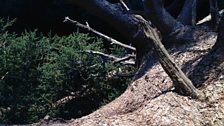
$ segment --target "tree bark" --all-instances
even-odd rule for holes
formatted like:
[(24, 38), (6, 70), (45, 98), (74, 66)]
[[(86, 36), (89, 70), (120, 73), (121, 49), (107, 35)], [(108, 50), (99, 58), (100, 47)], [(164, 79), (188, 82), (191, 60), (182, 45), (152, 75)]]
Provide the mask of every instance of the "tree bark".
[[(169, 76), (165, 75), (162, 69), (155, 61), (150, 63), (153, 59), (153, 57), (149, 57), (145, 60), (145, 64), (141, 64), (146, 66), (142, 77), (134, 81), (122, 95), (110, 103), (89, 115), (75, 120), (69, 121), (71, 125), (122, 125), (153, 125), (151, 124), (160, 125), (195, 125), (224, 124), (222, 120), (224, 116), (223, 109), (224, 108), (223, 104), (223, 84), (215, 87), (215, 88), (219, 87), (218, 89), (222, 97), (217, 96), (217, 91), (213, 97), (214, 92), (210, 93), (211, 98), (205, 102), (201, 102), (177, 95), (169, 90), (172, 86), (170, 79), (171, 78), (175, 86), (182, 89), (194, 97), (200, 97), (201, 94), (194, 87), (191, 82), (174, 62), (163, 46), (155, 30), (150, 27), (147, 21), (138, 19), (138, 16), (127, 16), (121, 17), (125, 14), (120, 13), (120, 9), (114, 8), (115, 4), (112, 8), (106, 8), (110, 6), (106, 1), (100, 0), (85, 0), (81, 1), (74, 0), (73, 2), (81, 6), (89, 6), (91, 7), (86, 9), (97, 15), (97, 11), (101, 12), (99, 17), (112, 23), (115, 20), (117, 29), (127, 28), (126, 31), (132, 29), (128, 26), (135, 26), (135, 32), (129, 32), (135, 35), (136, 33), (144, 39), (136, 39), (135, 42), (139, 49), (152, 45), (152, 47), (162, 66)], [(146, 7), (149, 11), (149, 15), (155, 13), (160, 15), (150, 15), (152, 19), (153, 23), (155, 23), (157, 28), (162, 31), (163, 34), (168, 34), (177, 33), (177, 28), (185, 29), (185, 26), (175, 20), (164, 10), (160, 0), (149, 1), (149, 3), (153, 5), (148, 5), (146, 0)], [(175, 50), (174, 53), (178, 52), (175, 56), (182, 55), (178, 60), (181, 64), (185, 64), (195, 58), (203, 56), (203, 54), (198, 53), (189, 57), (187, 56), (191, 50), (189, 48), (195, 45), (195, 48), (199, 48), (201, 44), (205, 47), (198, 51), (208, 50), (212, 44), (210, 43), (203, 45), (204, 41), (192, 45), (188, 44), (182, 48)], [(212, 54), (210, 60), (224, 60), (221, 56), (223, 56), (223, 38), (224, 35), (223, 30), (224, 26), (223, 19), (220, 25), (218, 41), (214, 47), (221, 47), (220, 53), (221, 55), (216, 58)], [(122, 28), (122, 22), (129, 23)], [(99, 5), (96, 8), (92, 7), (95, 3)], [(216, 85), (216, 83), (207, 83), (211, 86)], [(141, 45), (141, 40), (144, 40), (145, 45)], [(112, 20), (106, 19), (102, 16), (112, 16), (107, 18)], [(143, 31), (138, 32), (140, 27), (142, 27)], [(134, 23), (127, 22), (129, 18)], [(100, 9), (105, 9), (108, 11), (100, 11)], [(190, 31), (195, 32), (189, 26)], [(125, 32), (120, 31), (120, 33), (125, 34)], [(201, 66), (202, 69), (207, 64)], [(211, 99), (216, 99), (210, 103)], [(213, 65), (217, 65), (216, 63), (212, 62)], [(192, 70), (192, 64), (189, 66)], [(190, 37), (194, 40), (197, 40), (190, 36)], [(183, 36), (182, 40), (186, 40)], [(210, 67), (208, 63), (206, 67)], [(120, 15), (117, 15), (117, 10)], [(200, 67), (200, 64), (195, 68)], [(195, 71), (198, 72), (201, 74), (201, 71)], [(180, 24), (180, 27), (175, 27), (179, 25)], [(193, 33), (188, 33), (192, 35)], [(129, 37), (134, 37), (130, 35)], [(186, 36), (185, 31), (184, 35)], [(127, 17), (127, 19), (123, 18)], [(220, 102), (220, 104), (216, 103)], [(113, 11), (115, 12), (108, 12)]]
[(139, 20), (141, 22), (144, 29), (145, 36), (146, 36), (150, 43), (151, 41), (153, 46), (153, 51), (154, 53), (157, 57), (159, 61), (163, 68), (169, 76), (173, 82), (176, 90), (180, 93), (185, 95), (189, 95), (193, 97), (193, 98), (197, 98), (201, 100), (203, 100), (205, 99), (205, 95), (201, 92), (195, 88), (191, 81), (182, 71), (173, 60), (163, 45), (158, 35), (155, 30), (151, 27), (150, 26), (147, 21), (140, 17)]
[(210, 7), (211, 21), (212, 25), (216, 27), (214, 28), (217, 29), (219, 18), (219, 14), (218, 1), (216, 0), (209, 0)]
[(163, 4), (162, 0), (145, 0), (144, 3), (144, 9), (146, 14), (150, 20), (159, 30), (162, 34), (169, 34), (173, 32), (182, 27), (183, 27), (183, 25), (174, 19), (165, 9), (163, 5)]
[[(176, 18), (180, 12), (184, 4), (184, 0), (172, 0), (172, 3), (167, 5), (166, 7), (165, 5), (166, 10), (174, 17)], [(170, 2), (169, 0), (168, 2)], [(166, 1), (165, 2), (166, 4)]]
[(201, 36), (207, 34), (207, 32), (206, 34), (203, 28), (203, 30), (198, 27), (194, 28), (194, 27), (184, 25), (180, 22), (175, 19), (164, 9), (163, 5), (162, 0), (145, 0), (144, 3), (145, 12), (148, 17), (156, 27), (162, 34), (163, 40), (166, 40), (166, 42), (163, 41), (164, 45), (167, 45), (172, 43), (179, 44), (187, 42), (196, 42), (198, 39), (198, 35), (196, 34), (200, 33)]
[[(145, 55), (150, 51), (153, 45), (148, 44), (148, 40), (145, 37), (142, 29), (140, 28), (138, 23), (131, 14), (123, 11), (121, 7), (115, 4), (111, 4), (105, 0), (66, 0), (71, 3), (79, 6), (87, 10), (88, 12), (111, 25), (119, 33), (129, 41), (123, 43), (132, 44), (136, 48), (137, 52), (137, 67), (141, 64)], [(165, 46), (169, 45), (170, 46), (177, 44), (182, 44), (186, 42), (194, 42), (198, 39), (197, 35), (200, 31), (201, 34), (207, 34), (202, 32), (204, 30), (196, 29), (192, 29), (191, 27), (187, 27), (182, 24), (176, 20), (164, 9), (163, 5), (162, 0), (145, 0), (144, 4), (144, 8), (145, 14), (149, 16), (150, 21), (155, 25), (162, 34), (164, 41), (163, 42)]]
[(193, 27), (196, 23), (196, 0), (185, 0), (185, 3), (179, 15), (178, 16), (177, 20), (181, 22), (182, 24), (187, 25), (193, 25)]
[(117, 5), (113, 4), (111, 4), (105, 0), (66, 0), (72, 4), (74, 4), (79, 6), (85, 9), (91, 14), (97, 17), (102, 20), (106, 21), (109, 24), (114, 28), (116, 29), (116, 31), (126, 38), (127, 42), (123, 42), (127, 44), (131, 44), (136, 48), (137, 54), (137, 61), (136, 63), (138, 67), (141, 64), (143, 57), (147, 54), (150, 49), (151, 51), (151, 47), (147, 42), (144, 36), (143, 32), (138, 32), (140, 31), (138, 22), (136, 21), (130, 13), (125, 13), (122, 9), (122, 8)]

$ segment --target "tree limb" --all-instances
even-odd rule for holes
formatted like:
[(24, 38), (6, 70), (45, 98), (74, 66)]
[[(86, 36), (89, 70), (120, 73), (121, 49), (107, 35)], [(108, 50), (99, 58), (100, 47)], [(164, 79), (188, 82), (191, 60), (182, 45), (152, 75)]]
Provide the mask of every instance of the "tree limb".
[(126, 56), (122, 58), (118, 58), (117, 60), (113, 61), (114, 64), (118, 63), (123, 62), (130, 59), (134, 59), (136, 57), (133, 55), (129, 55), (127, 56)]
[[(181, 10), (184, 3), (184, 0), (172, 0), (172, 3), (168, 4), (170, 5), (165, 6), (166, 9), (172, 16), (177, 17), (180, 12), (180, 10)], [(165, 2), (166, 4), (166, 1)]]
[(185, 2), (183, 8), (178, 16), (177, 20), (181, 22), (185, 25), (195, 25), (196, 23), (196, 0), (185, 0)]
[(150, 20), (159, 30), (162, 34), (169, 34), (173, 32), (182, 27), (183, 27), (183, 25), (174, 19), (165, 9), (163, 5), (163, 4), (162, 0), (145, 0), (144, 3), (145, 12)]
[[(212, 20), (211, 14), (209, 14), (209, 15), (205, 17), (201, 20), (197, 22), (197, 25), (202, 24), (208, 22)], [(224, 13), (224, 9), (223, 9), (219, 11), (219, 15), (222, 15)]]
[(50, 105), (49, 110), (52, 110), (63, 104), (65, 104), (72, 100), (73, 100), (77, 97), (73, 96), (67, 96), (63, 98), (58, 100)]
[(2, 76), (0, 80), (4, 80), (6, 76), (7, 76), (9, 72), (6, 72), (5, 75)]
[[(133, 45), (136, 49), (136, 63), (139, 67), (144, 58), (152, 48), (152, 45), (148, 43), (149, 40), (145, 36), (143, 30), (140, 26), (138, 21), (134, 18), (133, 14), (127, 13), (118, 5), (112, 4), (105, 0), (66, 0), (71, 3), (79, 6), (87, 10), (91, 14), (106, 22), (110, 25), (127, 40), (126, 42)], [(192, 42), (196, 41), (199, 37), (194, 37), (197, 35), (198, 31), (189, 27), (184, 25), (176, 20), (164, 9), (162, 0), (144, 0), (144, 6), (145, 16), (147, 15), (152, 24), (156, 26), (161, 33), (163, 38), (163, 39), (167, 41), (163, 41), (164, 45), (168, 45), (171, 46), (177, 44), (182, 44), (186, 42)], [(201, 29), (199, 33), (204, 33)]]
[(135, 65), (135, 62), (133, 61), (124, 61), (129, 59), (132, 58), (133, 58), (133, 56), (129, 56), (121, 58), (120, 58), (110, 55), (97, 51), (89, 50), (85, 50), (81, 52), (97, 55), (100, 56), (103, 58), (103, 59), (113, 61), (113, 63), (120, 63), (124, 65)]
[(77, 26), (92, 32), (105, 39), (110, 42), (112, 43), (110, 44), (115, 44), (125, 48), (129, 49), (133, 51), (135, 51), (137, 50), (133, 47), (122, 43), (104, 34), (92, 28), (87, 24), (87, 25), (82, 24), (69, 18), (70, 17), (65, 17), (65, 18), (64, 22), (68, 22), (68, 21), (76, 25)]
[(210, 7), (211, 21), (214, 26), (215, 26), (215, 29), (217, 29), (218, 24), (220, 16), (219, 14), (218, 1), (216, 0), (209, 0)]
[[(106, 22), (110, 25), (120, 34), (127, 40), (125, 43), (126, 44), (132, 44), (136, 49), (136, 63), (138, 67), (140, 65), (143, 58), (148, 51), (151, 50), (151, 47), (147, 42), (144, 36), (143, 32), (139, 32), (138, 36), (135, 36), (136, 34), (139, 30), (139, 25), (138, 23), (130, 13), (125, 13), (122, 8), (117, 5), (109, 3), (108, 1), (104, 0), (66, 0), (72, 4), (77, 5), (81, 7), (87, 11), (91, 14)], [(125, 0), (128, 1), (130, 0)]]
[(155, 29), (152, 28), (144, 18), (137, 16), (139, 17), (136, 17), (142, 25), (143, 29), (144, 27), (144, 32), (146, 36), (149, 40), (152, 40), (153, 50), (154, 53), (157, 57), (159, 61), (163, 68), (169, 76), (173, 82), (176, 90), (183, 94), (189, 95), (194, 98), (199, 98), (197, 99), (203, 100), (205, 99), (205, 95), (201, 92), (195, 88), (191, 81), (182, 71), (173, 60), (171, 56), (170, 56), (165, 48), (161, 42), (159, 37), (155, 30)]
[(126, 11), (130, 11), (130, 9), (129, 8), (123, 0), (120, 0), (120, 2), (125, 9)]

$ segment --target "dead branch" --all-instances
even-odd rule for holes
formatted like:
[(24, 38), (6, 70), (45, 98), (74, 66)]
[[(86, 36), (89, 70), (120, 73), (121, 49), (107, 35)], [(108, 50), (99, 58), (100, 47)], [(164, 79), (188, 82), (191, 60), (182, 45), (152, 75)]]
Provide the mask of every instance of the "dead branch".
[(120, 58), (110, 55), (97, 51), (89, 50), (84, 50), (86, 51), (82, 51), (82, 52), (96, 55), (101, 56), (103, 59), (113, 61), (113, 63), (120, 63), (124, 65), (135, 65), (135, 62), (133, 61), (124, 61), (127, 60), (134, 57), (135, 56), (128, 56), (121, 58)]
[(50, 105), (49, 110), (50, 110), (54, 109), (63, 104), (65, 104), (72, 100), (76, 98), (75, 96), (67, 96), (63, 98), (58, 100)]
[(116, 60), (113, 62), (114, 64), (118, 63), (131, 59), (135, 59), (135, 56), (133, 55), (130, 55), (126, 56), (122, 58), (120, 58)]
[(65, 18), (64, 22), (68, 22), (68, 21), (74, 24), (79, 27), (87, 30), (90, 31), (103, 38), (110, 42), (112, 43), (110, 44), (115, 44), (125, 48), (129, 49), (133, 51), (135, 51), (137, 50), (133, 47), (122, 43), (104, 34), (92, 28), (88, 25), (85, 25), (69, 18), (70, 17), (65, 17)]
[[(138, 19), (144, 29), (145, 36), (150, 40), (151, 40), (152, 40), (153, 50), (154, 53), (157, 57), (161, 65), (166, 72), (169, 76), (173, 82), (176, 90), (183, 94), (188, 95), (189, 95), (194, 98), (197, 98), (204, 101), (205, 97), (204, 93), (203, 93), (196, 88), (194, 86), (191, 81), (183, 72), (177, 65), (169, 54), (160, 40), (160, 39), (157, 33), (148, 23), (144, 18), (140, 16), (136, 16), (136, 19)], [(148, 41), (150, 42), (152, 41)]]
[(126, 11), (130, 11), (130, 10), (126, 4), (123, 0), (120, 0), (120, 2), (125, 9)]
[(107, 77), (109, 80), (117, 77), (133, 77), (135, 74), (135, 72), (126, 72), (122, 71), (119, 67), (118, 71), (114, 70), (109, 72), (108, 73)]
[[(205, 23), (211, 21), (212, 18), (210, 13), (209, 15), (205, 17), (201, 20), (197, 22), (197, 25)], [(224, 9), (223, 9), (219, 11), (219, 15), (222, 15), (224, 13)]]
[(4, 76), (1, 77), (1, 80), (5, 80), (4, 79), (8, 74), (10, 72), (6, 72)]

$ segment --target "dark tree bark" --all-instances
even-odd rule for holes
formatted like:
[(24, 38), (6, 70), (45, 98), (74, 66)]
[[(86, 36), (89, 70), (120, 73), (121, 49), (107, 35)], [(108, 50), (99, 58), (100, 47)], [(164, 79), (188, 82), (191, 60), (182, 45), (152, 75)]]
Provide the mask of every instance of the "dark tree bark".
[(116, 31), (126, 38), (128, 41), (123, 43), (130, 44), (131, 44), (136, 48), (137, 52), (137, 65), (139, 66), (144, 56), (151, 48), (147, 43), (146, 45), (147, 42), (144, 36), (143, 32), (138, 32), (140, 31), (138, 22), (136, 21), (130, 13), (124, 13), (124, 12), (121, 7), (117, 6), (119, 5), (111, 4), (105, 0), (66, 0), (71, 3), (79, 6), (87, 10), (88, 12), (102, 20), (106, 21), (109, 24), (116, 29)]
[[(105, 0), (66, 0), (73, 4), (77, 5), (87, 10), (88, 12), (111, 25), (114, 28), (123, 36), (130, 41), (124, 42), (127, 44), (131, 44), (136, 48), (137, 52), (137, 66), (139, 66), (143, 60), (144, 56), (151, 50), (151, 46), (153, 45), (147, 44), (147, 40), (144, 35), (143, 30), (140, 28), (138, 23), (130, 13), (125, 13), (121, 7), (116, 4), (111, 4)], [(203, 30), (197, 29), (192, 29), (191, 27), (187, 27), (185, 26), (181, 23), (176, 20), (164, 9), (162, 0), (145, 0), (144, 5), (144, 10), (145, 14), (149, 17), (149, 19), (158, 29), (161, 33), (163, 37), (166, 41), (163, 41), (164, 45), (166, 46), (167, 45), (171, 46), (178, 43), (178, 44), (182, 44), (186, 42), (193, 42), (198, 40), (197, 35), (200, 31), (202, 35), (207, 33), (203, 33)]]
[(166, 40), (166, 42), (163, 41), (163, 42), (166, 46), (167, 43), (171, 44), (172, 43), (178, 44), (188, 42), (193, 42), (197, 41), (198, 37), (197, 33), (198, 35), (199, 31), (201, 35), (208, 34), (199, 28), (194, 28), (190, 26), (187, 26), (176, 20), (164, 9), (162, 0), (145, 0), (144, 2), (145, 12), (149, 19), (158, 29), (162, 34), (163, 40)]
[[(168, 1), (166, 2), (166, 0), (165, 0), (165, 4), (166, 6), (165, 7), (168, 12), (174, 17), (176, 18), (180, 12), (181, 10), (183, 5), (184, 5), (184, 0), (171, 0), (171, 1)], [(169, 2), (169, 3), (167, 3), (167, 2)], [(172, 3), (170, 4), (170, 2)], [(166, 5), (166, 3), (168, 4)]]
[(218, 47), (222, 49), (224, 49), (224, 14), (223, 12), (222, 17), (220, 23), (219, 22), (218, 33), (217, 46)]
[(177, 20), (184, 24), (185, 25), (195, 25), (196, 23), (196, 0), (185, 0), (185, 3), (182, 9), (180, 14), (178, 16)]
[(219, 14), (218, 1), (216, 0), (209, 0), (210, 7), (211, 21), (212, 25), (216, 26), (215, 27), (216, 30), (217, 28), (218, 24), (217, 26), (219, 19)]
[(145, 0), (144, 3), (144, 9), (146, 14), (150, 20), (159, 30), (162, 34), (169, 34), (174, 32), (178, 29), (179, 29), (184, 26), (179, 22), (174, 19), (165, 9), (163, 5), (163, 4), (162, 0)]
[(134, 11), (142, 11), (143, 13), (144, 9), (142, 0), (125, 0), (128, 1), (130, 9)]
[[(153, 38), (145, 37), (146, 35), (145, 31), (145, 27), (141, 27), (142, 25), (136, 18), (136, 14), (135, 16), (128, 14), (123, 13), (122, 9), (104, 0), (84, 0), (80, 1), (72, 0), (71, 2), (78, 5), (83, 7), (93, 14), (106, 21), (116, 28), (121, 34), (132, 40), (137, 50), (138, 57), (140, 57), (138, 63), (141, 63), (141, 61), (147, 54), (152, 47), (158, 47), (163, 48), (159, 43), (159, 41)], [(176, 36), (173, 39), (177, 41), (185, 40), (190, 41), (194, 41), (194, 30), (188, 27), (186, 27), (181, 23), (174, 19), (165, 9), (163, 5), (163, 0), (144, 0), (144, 6), (145, 10), (153, 24), (157, 27), (162, 34), (166, 34), (170, 37)], [(179, 88), (184, 91), (188, 95), (195, 97), (202, 97), (198, 91), (194, 87), (191, 82), (170, 58), (168, 54), (163, 52), (162, 54), (158, 52), (165, 51), (165, 47), (164, 49), (156, 50), (161, 63), (165, 70), (171, 78), (173, 82), (177, 84), (176, 88)], [(168, 62), (163, 62), (162, 58), (163, 58)], [(176, 35), (176, 33), (181, 34), (181, 36)], [(155, 34), (154, 32), (149, 34)], [(155, 42), (157, 42), (157, 46), (156, 46)], [(192, 12), (192, 9), (189, 10)], [(184, 5), (187, 6), (188, 4)], [(184, 30), (184, 32), (181, 31)]]

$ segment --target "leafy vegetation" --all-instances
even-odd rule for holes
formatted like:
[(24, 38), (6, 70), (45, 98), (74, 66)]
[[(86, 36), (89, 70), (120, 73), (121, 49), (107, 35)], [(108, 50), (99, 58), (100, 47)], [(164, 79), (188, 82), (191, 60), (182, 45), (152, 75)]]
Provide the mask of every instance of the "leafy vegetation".
[[(5, 21), (1, 19), (0, 22), (0, 122), (9, 124), (14, 123), (30, 123), (35, 122), (42, 118), (47, 114), (53, 117), (60, 117), (67, 119), (79, 117), (89, 113), (115, 98), (123, 92), (127, 86), (127, 83), (130, 77), (119, 77), (114, 75), (110, 76), (110, 74), (120, 69), (130, 72), (134, 70), (133, 67), (120, 65), (105, 61), (102, 57), (85, 53), (83, 53), (83, 50), (93, 50), (108, 53), (108, 50), (104, 50), (102, 40), (97, 38), (92, 37), (86, 34), (76, 33), (66, 36), (49, 35), (45, 36), (35, 31), (30, 32), (26, 31), (23, 34), (19, 35), (7, 32), (7, 28), (13, 24), (13, 21)], [(52, 104), (67, 96), (74, 96), (75, 98), (68, 102), (52, 109), (50, 109)], [(119, 56), (125, 55), (124, 49), (116, 47), (109, 51)]]

